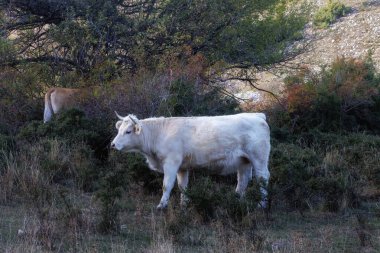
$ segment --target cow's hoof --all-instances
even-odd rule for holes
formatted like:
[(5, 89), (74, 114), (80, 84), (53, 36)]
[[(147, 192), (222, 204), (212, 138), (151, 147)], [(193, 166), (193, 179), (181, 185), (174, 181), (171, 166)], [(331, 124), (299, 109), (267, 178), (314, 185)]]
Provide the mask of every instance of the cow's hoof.
[(182, 210), (186, 210), (188, 206), (188, 202), (184, 202), (182, 203), (181, 201), (180, 205), (180, 209)]
[(236, 197), (234, 198), (241, 199), (243, 198), (242, 194), (241, 194), (237, 192), (235, 192), (234, 196)]
[(268, 205), (267, 201), (260, 201), (258, 205), (256, 206), (261, 209), (266, 209)]
[(167, 209), (167, 205), (165, 205), (161, 203), (155, 208), (159, 211), (163, 211)]

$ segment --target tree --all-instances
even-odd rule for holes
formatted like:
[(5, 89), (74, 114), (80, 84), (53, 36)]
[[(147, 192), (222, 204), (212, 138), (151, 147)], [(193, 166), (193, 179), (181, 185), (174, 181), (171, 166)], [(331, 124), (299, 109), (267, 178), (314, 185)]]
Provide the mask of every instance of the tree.
[[(295, 1), (285, 0), (197, 0), (191, 1), (181, 0), (17, 0), (0, 0), (1, 22), (1, 34), (13, 44), (17, 55), (0, 61), (1, 66), (16, 66), (30, 62), (45, 63), (57, 71), (74, 71), (83, 75), (88, 75), (96, 70), (103, 79), (112, 78), (118, 75), (120, 70), (135, 71), (143, 66), (153, 68), (159, 64), (166, 55), (184, 57), (201, 53), (207, 57), (210, 66), (222, 62), (224, 66), (242, 68), (246, 69), (271, 64), (285, 60), (294, 53), (285, 50), (288, 44), (297, 37), (305, 22), (304, 16), (290, 8)], [(185, 50), (190, 54), (183, 54)]]

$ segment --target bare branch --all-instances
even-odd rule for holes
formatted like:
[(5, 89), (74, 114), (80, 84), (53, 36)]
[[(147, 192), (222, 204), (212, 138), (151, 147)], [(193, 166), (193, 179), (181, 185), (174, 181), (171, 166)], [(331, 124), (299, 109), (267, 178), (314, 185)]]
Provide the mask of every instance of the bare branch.
[(222, 78), (218, 80), (222, 82), (233, 81), (239, 81), (248, 83), (251, 87), (259, 91), (261, 91), (269, 94), (274, 98), (275, 98), (280, 105), (284, 108), (286, 107), (282, 104), (282, 103), (280, 99), (279, 99), (277, 95), (270, 91), (262, 88), (260, 88), (256, 85), (253, 83), (255, 83), (254, 79), (250, 78), (236, 77), (232, 77), (228, 78)]
[(21, 59), (17, 59), (10, 62), (6, 62), (0, 63), (0, 67), (6, 67), (6, 66), (10, 67), (14, 67), (21, 64), (28, 63), (49, 62), (53, 64), (64, 64), (69, 70), (73, 70), (74, 68), (80, 70), (84, 72), (88, 72), (89, 71), (82, 66), (78, 64), (73, 61), (59, 57), (47, 56), (40, 56), (38, 57), (29, 58)]

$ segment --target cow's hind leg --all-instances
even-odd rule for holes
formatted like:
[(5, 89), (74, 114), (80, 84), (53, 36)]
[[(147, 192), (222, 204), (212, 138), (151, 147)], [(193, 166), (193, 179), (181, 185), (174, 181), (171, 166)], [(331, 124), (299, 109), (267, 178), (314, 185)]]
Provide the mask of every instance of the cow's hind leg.
[(260, 188), (262, 200), (259, 204), (260, 207), (265, 208), (267, 207), (267, 187), (270, 175), (270, 173), (268, 169), (268, 164), (270, 148), (270, 144), (264, 141), (258, 145), (259, 148), (253, 154), (250, 158), (252, 162), (254, 169), (254, 174), (257, 180), (261, 181), (264, 183), (263, 184)]
[(248, 184), (250, 179), (252, 178), (252, 166), (250, 163), (246, 163), (241, 166), (240, 167), (237, 171), (237, 181), (238, 181), (236, 189), (236, 193), (237, 193), (239, 197), (243, 197)]
[(181, 192), (181, 198), (180, 203), (181, 207), (185, 207), (188, 201), (188, 199), (185, 194), (184, 192), (186, 189), (188, 184), (189, 178), (189, 171), (187, 170), (181, 170), (177, 172), (177, 180), (178, 186)]
[(53, 113), (49, 107), (49, 106), (45, 104), (44, 113), (44, 117), (43, 115), (44, 120), (44, 124), (45, 123), (51, 120)]

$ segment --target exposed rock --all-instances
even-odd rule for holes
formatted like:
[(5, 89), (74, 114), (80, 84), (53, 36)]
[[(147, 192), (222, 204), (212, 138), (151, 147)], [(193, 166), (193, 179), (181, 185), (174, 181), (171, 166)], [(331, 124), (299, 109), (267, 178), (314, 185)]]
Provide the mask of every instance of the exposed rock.
[[(283, 85), (284, 73), (291, 72), (295, 67), (300, 65), (307, 66), (312, 70), (317, 72), (321, 70), (321, 66), (330, 64), (338, 57), (345, 56), (343, 57), (365, 58), (370, 54), (374, 63), (376, 70), (380, 72), (380, 0), (348, 0), (340, 2), (353, 9), (346, 16), (339, 19), (327, 29), (318, 29), (313, 26), (311, 22), (305, 27), (304, 34), (304, 39), (291, 46), (294, 48), (298, 48), (308, 43), (308, 50), (286, 64), (291, 68), (282, 67), (282, 75), (260, 74), (257, 83), (259, 87), (271, 90), (276, 93), (280, 92)], [(318, 0), (313, 3), (321, 7), (327, 4), (328, 0)]]

